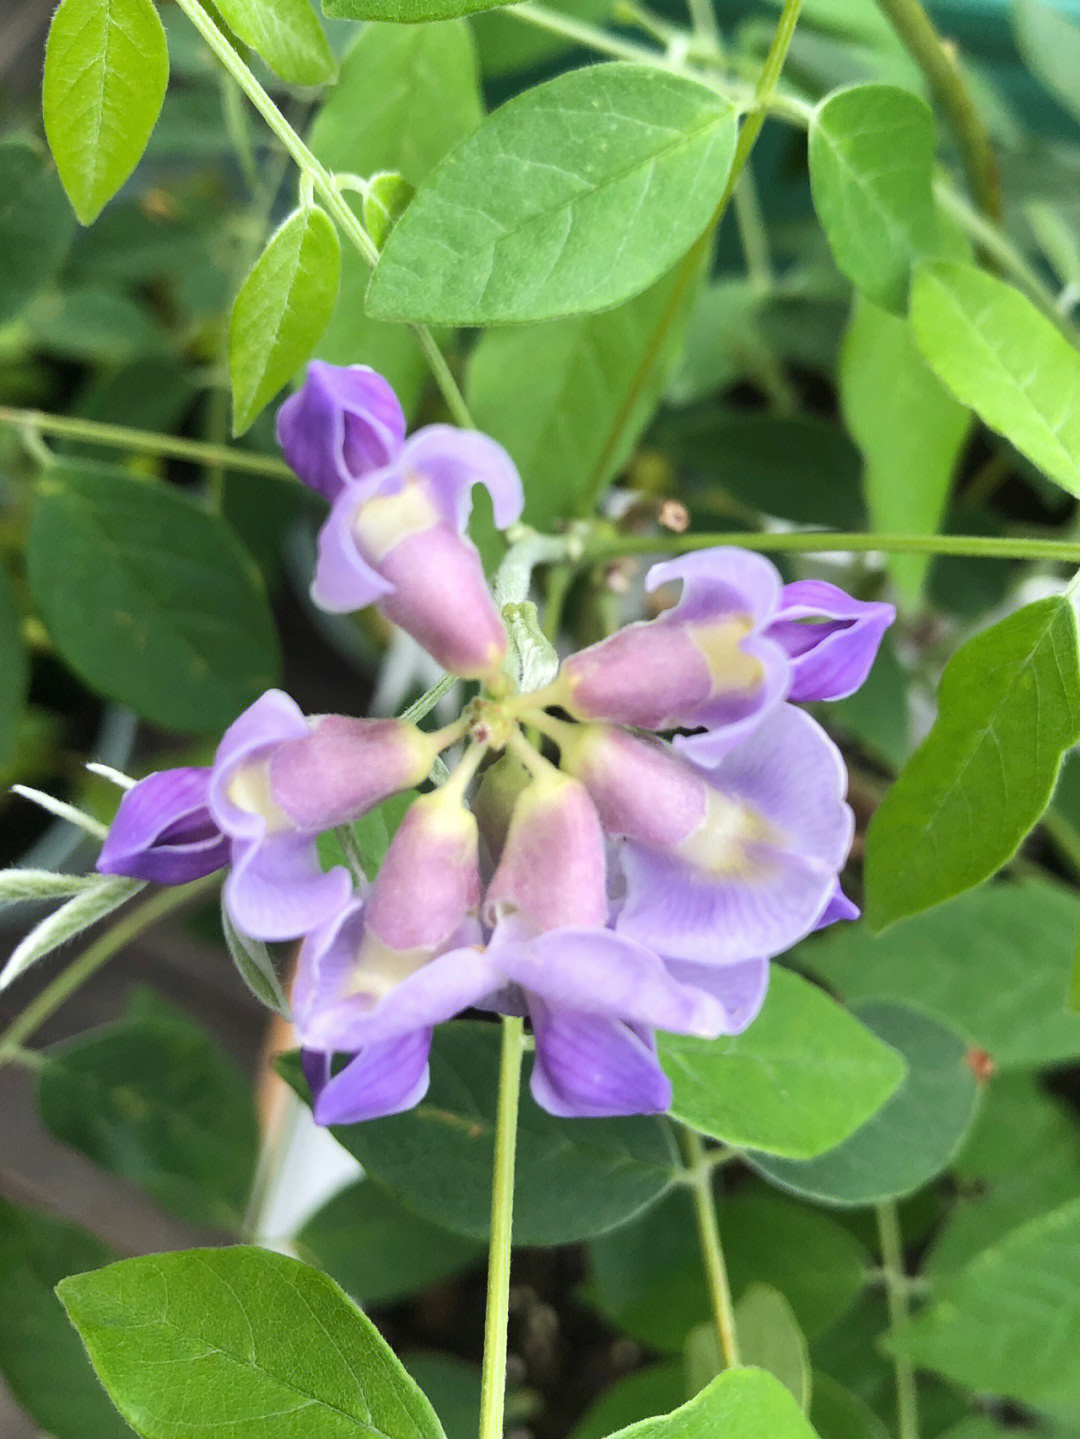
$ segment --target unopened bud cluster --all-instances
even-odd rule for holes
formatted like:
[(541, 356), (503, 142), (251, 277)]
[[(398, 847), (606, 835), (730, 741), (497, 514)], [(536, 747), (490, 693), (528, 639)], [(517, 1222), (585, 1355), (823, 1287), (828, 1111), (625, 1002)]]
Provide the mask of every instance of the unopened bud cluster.
[[(409, 436), (393, 391), (374, 371), (312, 364), (306, 384), (279, 411), (278, 438), (295, 473), (328, 500), (312, 594), (323, 607), (346, 612), (373, 603), (451, 672), (482, 686), (457, 723), (429, 732), (400, 721), (305, 715), (282, 692), (267, 692), (226, 731), (212, 767), (155, 773), (126, 794), (99, 861), (100, 870), (178, 884), (228, 865), (224, 899), (237, 929), (261, 940), (302, 939), (292, 1002), (319, 1121), (339, 1124), (394, 1113), (423, 1096), (433, 1027), (469, 1008), (528, 1015), (536, 1038), (533, 1096), (554, 1114), (590, 1116), (655, 1112), (668, 1108), (671, 1087), (656, 1057), (656, 1029), (713, 1037), (745, 1029), (764, 1001), (770, 960), (820, 925), (857, 914), (837, 883), (854, 835), (843, 760), (826, 733), (796, 703), (841, 698), (861, 685), (894, 612), (813, 580), (784, 586), (771, 563), (744, 550), (700, 551), (650, 569), (646, 586), (680, 585), (679, 601), (654, 621), (632, 624), (565, 661), (553, 683), (533, 694), (508, 693), (506, 632), (466, 529), (473, 485), (485, 485), (502, 528), (520, 516), (521, 483), (507, 454), (486, 436), (435, 425)], [(317, 862), (319, 834), (352, 822), (393, 794), (426, 784), (438, 755), (465, 746), (450, 779), (413, 800), (373, 883)]]

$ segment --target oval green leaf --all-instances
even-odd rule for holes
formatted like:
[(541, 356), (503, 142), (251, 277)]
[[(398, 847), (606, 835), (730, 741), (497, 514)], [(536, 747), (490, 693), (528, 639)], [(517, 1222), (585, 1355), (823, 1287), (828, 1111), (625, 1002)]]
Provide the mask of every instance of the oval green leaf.
[(798, 1162), (753, 1153), (749, 1159), (764, 1177), (800, 1196), (837, 1205), (869, 1205), (914, 1193), (949, 1165), (974, 1119), (979, 1095), (975, 1075), (968, 1061), (968, 1044), (950, 1028), (916, 1010), (896, 1004), (880, 1003), (863, 1005), (856, 1013), (865, 1025), (903, 1056), (909, 1068), (902, 1085), (885, 1105), (842, 1144), (813, 1160)]
[(263, 586), (253, 565), (225, 525), (175, 489), (134, 479), (113, 468), (82, 463), (53, 466), (40, 482), (27, 553), (29, 585), (54, 644), (70, 667), (98, 692), (127, 705), (152, 722), (183, 732), (218, 733), (253, 699), (276, 681), (280, 662), (276, 634)]
[(442, 1428), (428, 1402), (369, 1320), (330, 1278), (290, 1257), (260, 1249), (239, 1247), (160, 1254), (125, 1260), (102, 1269), (65, 1278), (56, 1289), (110, 1398), (143, 1439), (219, 1439), (224, 1431), (236, 1439), (384, 1439), (444, 1439)]
[(284, 386), (311, 355), (333, 313), (340, 281), (341, 255), (337, 231), (323, 210), (314, 205), (296, 210), (277, 230), (246, 278), (234, 302), (230, 321), (229, 362), (233, 399), (233, 433), (240, 434), (247, 430), (267, 402)]
[(546, 319), (609, 308), (640, 292), (662, 276), (705, 230), (730, 170), (736, 138), (735, 110), (728, 102), (697, 83), (635, 65), (607, 64), (572, 71), (514, 98), (448, 155), (422, 185), (386, 243), (368, 294), (369, 312), (378, 318), (469, 325)]
[(939, 240), (931, 186), (935, 139), (933, 115), (928, 105), (909, 91), (885, 84), (865, 84), (842, 90), (826, 98), (814, 113), (809, 133), (809, 160), (813, 202), (840, 270), (869, 298), (887, 309), (902, 311), (906, 303), (912, 263), (935, 252)]
[(818, 1439), (808, 1421), (787, 1389), (775, 1378), (761, 1369), (739, 1368), (723, 1373), (693, 1399), (668, 1415), (643, 1421), (621, 1430), (611, 1439), (707, 1439), (720, 1434), (729, 1439)]
[(969, 640), (952, 656), (940, 679), (937, 721), (875, 813), (866, 838), (866, 920), (874, 930), (929, 908), (984, 881), (1010, 859), (1050, 802), (1065, 751), (1080, 739), (1080, 664), (1075, 613), (1067, 597), (1050, 597), (1027, 606)]
[(912, 281), (910, 319), (916, 342), (927, 362), (961, 402), (970, 407), (990, 427), (1005, 436), (1019, 451), (1074, 496), (1080, 493), (1080, 354), (1026, 297), (1007, 283), (971, 265), (939, 261), (919, 268)]
[[(333, 1129), (337, 1140), (416, 1215), (480, 1241), (488, 1238), (499, 1055), (499, 1031), (497, 1025), (458, 1022), (438, 1028), (431, 1054), (431, 1083), (427, 1095), (414, 1109), (393, 1117)], [(598, 1234), (626, 1221), (657, 1200), (672, 1184), (679, 1166), (673, 1136), (664, 1120), (642, 1117), (595, 1120), (563, 1120), (548, 1114), (523, 1092), (518, 1133), (514, 1220), (514, 1243), (545, 1245), (566, 1243)], [(280, 1067), (287, 1080), (303, 1093), (298, 1064), (290, 1055)]]
[(56, 173), (38, 147), (19, 139), (0, 140), (0, 324), (15, 318), (33, 296), (54, 278), (70, 247), (76, 226)]
[(774, 966), (765, 1008), (741, 1036), (708, 1040), (672, 1035), (660, 1035), (659, 1054), (673, 1085), (672, 1115), (727, 1144), (802, 1159), (814, 1157), (842, 1142), (883, 1105), (900, 1085), (906, 1068), (901, 1057), (815, 985), (789, 971)]
[(79, 221), (89, 225), (131, 174), (142, 155), (158, 117), (167, 88), (169, 68), (165, 33), (152, 0), (63, 0), (53, 17), (46, 48), (42, 103), (46, 135), (63, 184)]
[(216, 8), (229, 27), (243, 43), (255, 51), (285, 83), (307, 86), (322, 84), (335, 78), (337, 66), (319, 21), (309, 0), (216, 0)]

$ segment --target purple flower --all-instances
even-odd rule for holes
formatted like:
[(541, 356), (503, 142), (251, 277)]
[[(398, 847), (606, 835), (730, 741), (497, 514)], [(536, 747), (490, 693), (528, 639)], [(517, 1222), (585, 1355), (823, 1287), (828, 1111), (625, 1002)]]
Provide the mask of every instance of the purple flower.
[(895, 619), (895, 607), (888, 603), (857, 601), (832, 584), (814, 579), (786, 585), (781, 594), (779, 608), (766, 633), (783, 647), (792, 663), (792, 678), (787, 697), (792, 703), (843, 699), (856, 691), (868, 676), (884, 634)]
[(288, 463), (302, 481), (332, 502), (345, 486), (364, 475), (391, 462), (401, 450), (405, 437), (406, 421), (392, 386), (379, 374), (367, 366), (337, 367), (317, 360), (309, 365), (305, 384), (277, 412), (277, 438)]
[(123, 875), (164, 884), (182, 884), (209, 874), (229, 863), (229, 843), (213, 819), (208, 804), (211, 769), (193, 767), (168, 770), (151, 774), (125, 793), (95, 866), (100, 873)]

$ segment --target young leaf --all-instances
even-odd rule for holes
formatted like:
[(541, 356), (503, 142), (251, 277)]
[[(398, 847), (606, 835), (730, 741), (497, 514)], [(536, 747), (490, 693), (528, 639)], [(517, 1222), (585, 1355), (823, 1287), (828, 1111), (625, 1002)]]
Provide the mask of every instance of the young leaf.
[[(500, 1034), (495, 1025), (459, 1022), (437, 1029), (431, 1055), (431, 1085), (425, 1098), (413, 1109), (396, 1116), (333, 1129), (334, 1137), (417, 1216), (482, 1241), (488, 1235)], [(601, 1233), (624, 1222), (654, 1202), (673, 1184), (678, 1163), (672, 1134), (664, 1120), (642, 1117), (599, 1120), (562, 1120), (548, 1114), (523, 1093), (518, 1136), (514, 1232), (516, 1243), (544, 1245), (564, 1243)], [(288, 1055), (280, 1070), (293, 1087), (304, 1093), (297, 1063)]]
[(696, 285), (686, 285), (684, 296), (677, 291), (686, 281), (679, 266), (640, 295), (610, 310), (528, 326), (486, 330), (471, 357), (467, 393), (477, 425), (506, 446), (522, 474), (526, 496), (525, 521), (541, 529), (590, 511), (607, 482), (622, 466), (656, 407), (674, 348), (678, 346), (680, 325), (669, 328), (663, 356), (652, 358), (657, 336), (671, 304), (681, 304), (684, 316)]
[(1080, 739), (1080, 666), (1075, 615), (1068, 597), (1050, 597), (1027, 606), (966, 642), (948, 662), (939, 685), (937, 721), (875, 813), (866, 838), (866, 921), (876, 930), (935, 905), (986, 880), (1011, 858), (1049, 803), (1065, 751)]
[(6, 568), (0, 563), (0, 686), (0, 768), (7, 765), (14, 751), (20, 721), (24, 710), (29, 680), (29, 664), (22, 638), (18, 611)]
[(36, 926), (20, 942), (10, 955), (0, 975), (0, 990), (6, 988), (29, 967), (109, 914), (145, 887), (143, 882), (122, 877), (102, 876), (90, 887), (83, 889)]
[(690, 1402), (666, 1416), (646, 1420), (619, 1431), (612, 1439), (704, 1439), (708, 1436), (721, 1435), (728, 1439), (816, 1439), (814, 1432), (793, 1397), (779, 1380), (761, 1369), (741, 1368), (724, 1372)]
[(131, 1432), (105, 1396), (53, 1291), (57, 1282), (74, 1271), (105, 1264), (113, 1257), (107, 1246), (76, 1225), (8, 1203), (0, 1197), (0, 1344), (0, 1374), (13, 1396), (40, 1428), (57, 1439), (130, 1439)]
[(321, 208), (310, 206), (295, 210), (280, 226), (245, 279), (234, 303), (230, 321), (229, 363), (233, 397), (233, 433), (245, 432), (265, 405), (306, 361), (330, 320), (338, 294), (341, 263), (340, 244), (335, 227)]
[(125, 1260), (96, 1271), (65, 1278), (56, 1288), (103, 1384), (120, 1411), (144, 1439), (216, 1439), (225, 1431), (237, 1439), (359, 1439), (444, 1439), (434, 1412), (374, 1326), (331, 1279), (287, 1256), (255, 1248), (237, 1247), (161, 1254)]
[(280, 662), (276, 634), (263, 586), (254, 566), (225, 524), (175, 489), (138, 480), (113, 468), (82, 462), (53, 466), (40, 482), (26, 560), (31, 588), (52, 640), (67, 663), (97, 691), (126, 704), (151, 721), (179, 732), (219, 733), (257, 695), (275, 683)]
[(642, 291), (667, 271), (704, 231), (719, 198), (735, 151), (735, 111), (728, 102), (697, 83), (635, 65), (605, 64), (570, 71), (513, 99), (446, 157), (424, 182), (387, 242), (369, 288), (368, 311), (378, 318), (474, 325), (519, 320), (538, 320), (608, 308)]
[(511, 0), (322, 0), (325, 15), (351, 20), (383, 21), (412, 25), (424, 22), (441, 21), (493, 8)]
[[(842, 349), (839, 378), (841, 403), (847, 427), (863, 452), (865, 467), (863, 482), (872, 528), (888, 533), (936, 534), (943, 520), (955, 468), (971, 427), (972, 415), (952, 397), (917, 352), (907, 323), (865, 300), (857, 305)], [(890, 571), (904, 599), (912, 606), (918, 601), (929, 565), (929, 556), (896, 554), (889, 557)]]
[(936, 1291), (934, 1301), (888, 1341), (890, 1348), (918, 1365), (982, 1392), (1001, 1395), (1038, 1408), (1074, 1411), (1080, 1406), (1080, 1372), (1074, 1359), (1080, 1342), (1080, 1289), (1073, 1283), (1080, 1240), (1080, 1201), (1074, 1201), (1051, 1213), (1035, 1219), (990, 1246)]
[(932, 112), (926, 103), (908, 91), (890, 85), (868, 84), (844, 89), (827, 97), (814, 113), (809, 134), (809, 166), (814, 204), (840, 270), (869, 298), (887, 309), (902, 311), (906, 301), (912, 263), (937, 249), (938, 235), (931, 186), (935, 138)]
[(79, 221), (89, 225), (131, 174), (143, 153), (161, 109), (168, 83), (168, 55), (165, 34), (152, 0), (62, 0), (51, 23), (46, 49), (42, 98), (45, 132), (63, 184)]
[(206, 1031), (156, 997), (152, 1003), (103, 1028), (47, 1050), (38, 1090), (38, 1107), (43, 1124), (57, 1138), (79, 1150), (97, 1164), (138, 1184), (167, 1208), (191, 1222), (223, 1228), (238, 1228), (248, 1196), (257, 1153), (257, 1128), (248, 1081)]
[(890, 1100), (848, 1139), (818, 1158), (802, 1162), (754, 1154), (749, 1159), (765, 1178), (801, 1196), (836, 1205), (868, 1205), (914, 1193), (949, 1165), (974, 1120), (979, 1094), (975, 1077), (968, 1059), (968, 1045), (953, 1030), (909, 1007), (881, 1002), (862, 1006), (856, 1013), (865, 1025), (904, 1056), (908, 1069), (903, 1083)]
[(960, 401), (974, 410), (988, 426), (1004, 435), (1020, 452), (1073, 495), (1080, 494), (1080, 408), (1075, 398), (1080, 388), (1080, 354), (1036, 307), (1013, 286), (973, 266), (948, 262), (921, 265), (912, 281), (910, 319), (916, 343), (928, 363)]
[(0, 324), (15, 318), (33, 296), (54, 278), (70, 247), (76, 225), (58, 178), (40, 148), (20, 139), (0, 140)]
[(94, 875), (76, 875), (29, 868), (16, 868), (0, 871), (0, 908), (14, 903), (55, 898), (64, 898), (98, 886), (101, 877)]
[(221, 910), (222, 931), (226, 946), (241, 979), (253, 995), (263, 1004), (286, 1018), (291, 1018), (291, 1011), (266, 944), (241, 933), (235, 928), (223, 899)]
[(880, 999), (913, 1004), (959, 1031), (968, 1044), (985, 1050), (999, 1069), (1040, 1068), (1080, 1058), (1080, 1016), (1067, 1012), (1064, 1001), (1075, 952), (1075, 938), (1080, 925), (1080, 902), (1069, 888), (1039, 879), (987, 885), (954, 899), (930, 914), (904, 920), (882, 936), (873, 936), (864, 925), (837, 926), (806, 943), (799, 952), (800, 962), (851, 1003)]
[(309, 0), (217, 0), (217, 9), (226, 23), (241, 41), (255, 51), (285, 83), (306, 86), (320, 85), (334, 79), (337, 67), (319, 21)]
[(878, 1110), (900, 1085), (906, 1070), (902, 1058), (817, 987), (790, 971), (774, 967), (765, 1006), (753, 1025), (740, 1036), (710, 1040), (671, 1035), (660, 1035), (659, 1054), (675, 1091), (670, 1113), (684, 1122), (731, 1145), (758, 1149), (792, 1158), (811, 1158), (840, 1143)]

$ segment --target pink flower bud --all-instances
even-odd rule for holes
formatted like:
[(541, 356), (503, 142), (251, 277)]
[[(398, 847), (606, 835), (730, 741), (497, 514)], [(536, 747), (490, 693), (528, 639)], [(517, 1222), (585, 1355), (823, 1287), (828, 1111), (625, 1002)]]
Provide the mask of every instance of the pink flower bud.
[(680, 760), (668, 746), (656, 740), (638, 737), (605, 725), (581, 725), (560, 730), (562, 768), (582, 781), (592, 798), (605, 832), (655, 847), (675, 846), (692, 834), (706, 817), (708, 788), (701, 774)]

